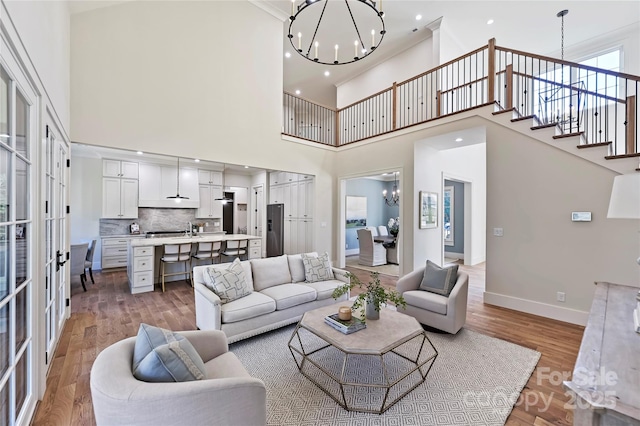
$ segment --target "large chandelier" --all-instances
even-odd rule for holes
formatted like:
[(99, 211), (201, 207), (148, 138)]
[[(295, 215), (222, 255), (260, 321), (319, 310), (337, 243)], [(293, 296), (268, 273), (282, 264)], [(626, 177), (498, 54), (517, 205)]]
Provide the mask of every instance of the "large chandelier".
[(355, 62), (366, 57), (375, 51), (382, 41), (386, 32), (380, 0), (380, 10), (376, 6), (376, 2), (372, 0), (303, 0), (296, 6), (296, 0), (292, 0), (290, 21), (288, 37), (292, 46), (300, 55), (309, 60), (320, 64), (331, 65), (341, 65)]
[(399, 202), (400, 192), (398, 188), (397, 181), (397, 172), (394, 172), (394, 184), (392, 188), (392, 193), (390, 198), (387, 198), (387, 193), (388, 193), (386, 189), (384, 189), (382, 193), (384, 201), (385, 201), (386, 205), (391, 206), (397, 206)]

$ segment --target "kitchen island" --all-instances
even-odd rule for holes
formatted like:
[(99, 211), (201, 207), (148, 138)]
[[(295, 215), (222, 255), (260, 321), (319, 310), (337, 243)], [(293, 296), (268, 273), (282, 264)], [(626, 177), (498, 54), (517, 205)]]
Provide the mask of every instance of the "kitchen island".
[[(192, 237), (186, 236), (132, 239), (129, 244), (127, 270), (130, 288), (132, 294), (154, 291), (154, 286), (157, 280), (163, 244), (176, 244), (191, 243), (194, 251), (198, 242), (223, 242), (223, 247), (226, 241), (248, 240), (247, 250), (249, 259), (260, 258), (262, 253), (261, 237), (252, 235), (240, 234), (200, 234)], [(182, 270), (183, 265), (166, 265), (167, 272), (177, 272)], [(173, 281), (186, 279), (186, 275), (169, 277)]]

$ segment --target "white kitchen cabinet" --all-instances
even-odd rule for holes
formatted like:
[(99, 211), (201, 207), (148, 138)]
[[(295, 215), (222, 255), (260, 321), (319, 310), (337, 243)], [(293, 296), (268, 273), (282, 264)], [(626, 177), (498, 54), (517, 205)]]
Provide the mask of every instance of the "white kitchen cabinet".
[(101, 266), (103, 270), (107, 269), (127, 266), (127, 258), (128, 244), (131, 239), (124, 237), (122, 238), (103, 238), (101, 242), (102, 251), (101, 254)]
[(314, 197), (313, 193), (314, 189), (314, 180), (302, 180), (298, 182), (297, 203), (297, 214), (299, 218), (313, 218), (313, 203)]
[(298, 218), (298, 181), (294, 182), (283, 185), (284, 214), (285, 218)]
[(218, 200), (222, 197), (222, 186), (216, 185), (199, 185), (199, 190), (200, 206), (196, 212), (196, 218), (222, 218), (222, 201)]
[(121, 219), (138, 217), (138, 180), (132, 179), (108, 178), (103, 178), (102, 218), (114, 218)]
[(127, 269), (131, 294), (154, 291), (154, 280), (155, 248), (152, 246), (148, 247), (129, 247), (128, 254), (128, 260)]
[(194, 168), (184, 167), (180, 167), (180, 175), (179, 192), (180, 196), (190, 198), (184, 199), (178, 204), (175, 199), (166, 198), (176, 196), (178, 191), (177, 170), (176, 166), (146, 163), (140, 164), (140, 180), (139, 207), (146, 207), (173, 208), (199, 208), (198, 170)]
[(139, 173), (138, 167), (138, 163), (126, 161), (103, 159), (103, 177), (114, 177), (134, 179), (138, 179)]
[(248, 259), (258, 259), (262, 257), (261, 240), (262, 239), (251, 239), (253, 240), (249, 240), (249, 250)]
[(198, 183), (201, 185), (222, 185), (222, 172), (208, 170), (198, 169)]
[(301, 253), (311, 252), (313, 249), (313, 219), (298, 219), (297, 242), (298, 240), (298, 252)]
[(279, 204), (284, 203), (284, 189), (282, 185), (277, 185), (279, 186), (271, 186), (270, 189), (270, 204)]
[(284, 254), (295, 254), (300, 253), (298, 249), (298, 219), (288, 218), (285, 217), (284, 224)]

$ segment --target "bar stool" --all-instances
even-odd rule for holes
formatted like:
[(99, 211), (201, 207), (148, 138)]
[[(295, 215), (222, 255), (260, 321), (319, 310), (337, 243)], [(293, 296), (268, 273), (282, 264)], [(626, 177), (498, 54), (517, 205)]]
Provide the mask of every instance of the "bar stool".
[[(222, 244), (219, 240), (215, 242), (198, 242), (196, 250), (191, 256), (191, 264), (190, 269), (193, 270), (193, 262), (204, 261), (204, 260), (211, 261), (211, 264), (216, 263), (216, 258), (220, 263), (220, 255)], [(193, 275), (192, 277), (192, 287), (193, 285)]]
[(227, 257), (238, 257), (242, 259), (243, 254), (247, 260), (247, 253), (248, 239), (243, 240), (227, 240), (225, 249), (222, 254)]
[[(187, 275), (189, 280), (193, 284), (191, 278), (192, 275), (190, 269), (189, 271), (191, 256), (191, 243), (182, 243), (178, 244), (163, 244), (163, 253), (160, 262), (160, 271), (162, 287), (162, 291), (165, 292), (165, 277), (177, 275)], [(176, 263), (184, 263), (185, 271), (181, 272), (165, 273), (165, 264), (173, 264)]]

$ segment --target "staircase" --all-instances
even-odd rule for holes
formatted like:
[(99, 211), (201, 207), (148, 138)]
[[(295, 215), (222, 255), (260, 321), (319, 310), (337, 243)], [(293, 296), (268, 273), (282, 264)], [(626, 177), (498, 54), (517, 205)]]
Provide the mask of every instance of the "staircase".
[(487, 45), (407, 80), (403, 81), (344, 108), (336, 109), (327, 108), (287, 93), (283, 99), (283, 134), (330, 146), (339, 147), (429, 122), (453, 115), (473, 110), (495, 122), (621, 174), (640, 172), (640, 146), (638, 135), (638, 96), (640, 92), (640, 77), (601, 69), (497, 46), (494, 38)]
[(569, 153), (621, 174), (626, 174), (634, 172), (640, 172), (640, 153), (617, 155), (611, 155), (612, 141), (595, 143), (588, 143), (583, 132), (563, 133), (562, 128), (556, 123), (542, 124), (539, 118), (535, 115), (523, 116), (515, 108), (505, 109), (496, 106), (497, 111), (491, 112), (495, 122)]

